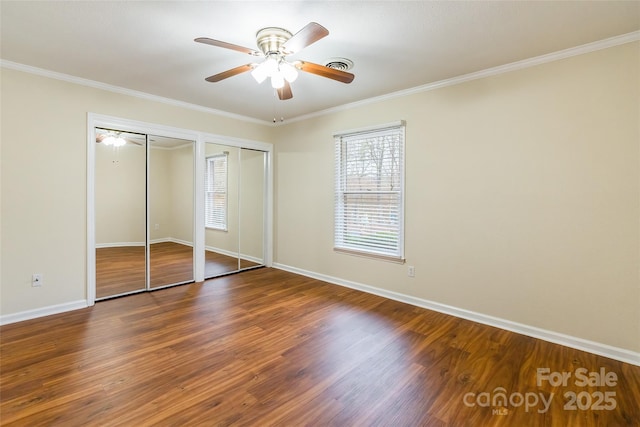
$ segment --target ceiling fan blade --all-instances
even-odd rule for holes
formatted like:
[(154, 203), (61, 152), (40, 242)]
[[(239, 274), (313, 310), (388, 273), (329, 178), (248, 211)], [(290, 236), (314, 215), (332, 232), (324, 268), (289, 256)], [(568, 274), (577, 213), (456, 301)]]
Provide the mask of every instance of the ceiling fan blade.
[(217, 82), (222, 80), (242, 73), (254, 69), (254, 64), (245, 64), (225, 71), (211, 76), (204, 79), (209, 82)]
[(297, 52), (330, 34), (329, 31), (324, 27), (314, 22), (311, 22), (304, 27), (294, 35), (285, 43), (282, 46), (282, 50), (287, 54), (292, 54)]
[(331, 68), (321, 65), (309, 62), (303, 61), (297, 61), (295, 64), (297, 68), (303, 71), (314, 74), (324, 77), (332, 79), (347, 84), (352, 82), (355, 78), (354, 74), (350, 73), (340, 70)]
[(262, 56), (262, 53), (256, 50), (237, 45), (217, 40), (204, 37), (194, 39), (195, 42), (207, 44), (214, 46), (220, 47), (237, 51), (248, 54), (254, 56)]
[(291, 87), (288, 81), (285, 80), (284, 86), (281, 88), (277, 89), (278, 96), (280, 100), (285, 100), (290, 99), (293, 97)]

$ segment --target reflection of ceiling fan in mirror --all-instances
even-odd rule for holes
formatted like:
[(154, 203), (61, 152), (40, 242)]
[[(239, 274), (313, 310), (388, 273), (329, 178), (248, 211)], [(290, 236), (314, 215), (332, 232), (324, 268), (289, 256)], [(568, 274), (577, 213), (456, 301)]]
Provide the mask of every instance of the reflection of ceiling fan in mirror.
[(248, 63), (208, 77), (204, 80), (211, 82), (216, 82), (249, 71), (258, 83), (262, 83), (269, 76), (272, 87), (276, 89), (280, 100), (292, 99), (291, 83), (297, 78), (298, 70), (328, 78), (344, 83), (351, 83), (355, 76), (341, 69), (334, 68), (301, 60), (290, 62), (286, 60), (287, 56), (294, 54), (329, 34), (328, 30), (315, 22), (311, 22), (294, 35), (285, 29), (274, 27), (269, 27), (259, 30), (256, 35), (256, 41), (260, 51), (204, 37), (196, 38), (196, 42), (207, 44), (237, 51), (257, 57), (266, 57), (262, 63)]
[(116, 131), (105, 129), (96, 128), (96, 143), (100, 143), (106, 146), (120, 147), (126, 145), (127, 143), (140, 146), (144, 145), (145, 140), (145, 136), (139, 134)]

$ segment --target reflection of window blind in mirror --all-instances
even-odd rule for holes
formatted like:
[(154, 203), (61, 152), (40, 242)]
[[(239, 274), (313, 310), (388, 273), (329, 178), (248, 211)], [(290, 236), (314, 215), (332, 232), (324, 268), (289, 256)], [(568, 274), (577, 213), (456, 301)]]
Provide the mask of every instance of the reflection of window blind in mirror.
[(227, 231), (227, 201), (228, 197), (227, 192), (227, 153), (211, 156), (206, 158), (205, 184), (205, 227)]

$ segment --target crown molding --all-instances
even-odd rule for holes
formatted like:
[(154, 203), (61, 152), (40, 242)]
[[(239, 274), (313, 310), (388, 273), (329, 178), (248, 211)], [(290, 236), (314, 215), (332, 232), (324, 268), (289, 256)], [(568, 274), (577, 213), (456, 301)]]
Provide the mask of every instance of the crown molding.
[(459, 84), (474, 80), (480, 79), (560, 60), (640, 40), (640, 30), (629, 33), (574, 47), (503, 65), (447, 79), (442, 80), (411, 88), (334, 107), (305, 115), (292, 118), (281, 124), (274, 124), (277, 126), (338, 112), (388, 100)]
[(211, 108), (189, 103), (117, 86), (53, 71), (1, 59), (0, 60), (0, 67), (28, 73), (54, 79), (85, 86), (121, 94), (174, 106), (215, 115), (221, 116), (238, 120), (263, 125), (271, 123), (266, 121)]
[(163, 97), (99, 82), (0, 59), (0, 67), (29, 73), (90, 87), (131, 96), (206, 113), (271, 127), (277, 127), (292, 123), (393, 99), (433, 90), (462, 83), (531, 67), (620, 45), (640, 40), (640, 30), (629, 33), (523, 60), (447, 79), (442, 80), (411, 88), (338, 106), (288, 119), (285, 123), (275, 123), (250, 117)]

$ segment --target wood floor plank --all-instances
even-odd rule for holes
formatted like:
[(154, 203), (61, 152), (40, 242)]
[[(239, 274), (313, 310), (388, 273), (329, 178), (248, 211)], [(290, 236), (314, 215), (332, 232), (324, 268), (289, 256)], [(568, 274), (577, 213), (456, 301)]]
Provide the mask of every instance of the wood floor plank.
[[(640, 426), (640, 367), (498, 329), (274, 269), (266, 268), (220, 278), (102, 302), (90, 308), (0, 327), (0, 425), (127, 426), (178, 425), (215, 426), (326, 425), (349, 426)], [(574, 373), (581, 367), (590, 372), (614, 372), (619, 380), (615, 386), (536, 384), (537, 368)], [(501, 406), (478, 404), (478, 395), (503, 389), (506, 394), (540, 394), (551, 402), (548, 411), (509, 404)], [(616, 407), (611, 410), (566, 409), (567, 393), (584, 393), (583, 400), (605, 391), (614, 393)], [(472, 406), (465, 397), (473, 393)]]

